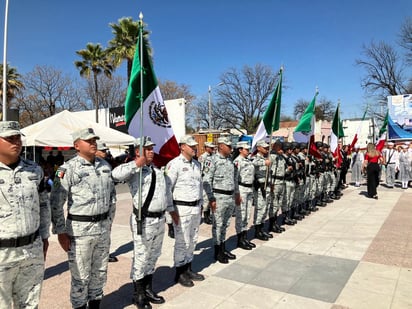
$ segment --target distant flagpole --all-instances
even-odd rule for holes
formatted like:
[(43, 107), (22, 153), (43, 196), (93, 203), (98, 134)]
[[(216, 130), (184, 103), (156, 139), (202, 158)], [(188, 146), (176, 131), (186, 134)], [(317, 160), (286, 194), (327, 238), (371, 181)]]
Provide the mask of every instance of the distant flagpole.
[(7, 120), (7, 44), (8, 22), (8, 5), (9, 1), (7, 0), (6, 0), (5, 6), (5, 10), (4, 31), (4, 38), (3, 59), (3, 79), (2, 92), (3, 90), (2, 99), (2, 120), (5, 121)]

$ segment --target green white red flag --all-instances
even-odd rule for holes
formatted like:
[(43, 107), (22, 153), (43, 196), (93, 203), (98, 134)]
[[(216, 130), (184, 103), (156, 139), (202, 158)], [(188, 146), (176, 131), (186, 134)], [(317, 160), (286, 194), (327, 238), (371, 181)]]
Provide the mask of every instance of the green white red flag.
[[(170, 123), (165, 105), (159, 88), (158, 83), (152, 64), (152, 60), (148, 53), (146, 40), (142, 36), (142, 30), (141, 29), (136, 48), (125, 104), (125, 119), (129, 134), (135, 137), (146, 136), (150, 136), (152, 140), (155, 144), (154, 149), (155, 154), (154, 163), (158, 167), (166, 165), (168, 161), (179, 155), (180, 150)], [(141, 109), (143, 114), (142, 120), (140, 116)], [(140, 129), (143, 122), (143, 131)]]
[(381, 152), (385, 145), (387, 132), (388, 122), (388, 110), (385, 116), (383, 124), (379, 132), (379, 138), (376, 144), (376, 149)]
[(264, 139), (269, 136), (275, 131), (279, 129), (280, 117), (281, 102), (282, 80), (282, 68), (279, 73), (279, 79), (271, 101), (268, 106), (264, 114), (261, 122), (258, 127), (256, 134), (254, 136), (252, 143), (252, 149), (256, 149), (255, 148), (257, 141)]
[(316, 98), (318, 94), (318, 92), (317, 91), (314, 97), (305, 110), (297, 126), (294, 131), (293, 136), (295, 141), (297, 142), (308, 143), (313, 135), (314, 135), (315, 125), (315, 106)]

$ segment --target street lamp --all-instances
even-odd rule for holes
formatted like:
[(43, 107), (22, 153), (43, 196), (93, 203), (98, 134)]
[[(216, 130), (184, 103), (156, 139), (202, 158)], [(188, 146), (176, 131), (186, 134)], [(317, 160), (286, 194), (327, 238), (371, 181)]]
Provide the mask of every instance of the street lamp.
[[(212, 105), (211, 94), (212, 86), (209, 85), (208, 90), (208, 110), (209, 116), (208, 114), (209, 122), (209, 131), (213, 130), (212, 129)], [(225, 83), (221, 82), (216, 85), (212, 87), (217, 87), (222, 85)]]

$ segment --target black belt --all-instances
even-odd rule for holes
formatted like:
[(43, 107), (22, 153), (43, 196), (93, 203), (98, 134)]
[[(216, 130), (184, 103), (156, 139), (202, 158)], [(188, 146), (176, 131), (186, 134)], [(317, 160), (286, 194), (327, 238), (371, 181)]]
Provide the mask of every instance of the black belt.
[(67, 218), (73, 221), (88, 222), (97, 222), (102, 221), (108, 218), (109, 214), (109, 211), (105, 212), (106, 213), (95, 215), (90, 216), (84, 215), (78, 215), (68, 214)]
[(193, 202), (183, 201), (177, 200), (173, 200), (173, 202), (175, 205), (190, 206), (196, 206), (198, 205), (200, 200), (192, 201)]
[[(144, 213), (142, 213), (142, 217), (160, 218), (164, 216), (165, 212), (166, 211), (156, 212), (152, 212), (148, 211)], [(138, 209), (134, 207), (133, 208), (133, 212), (137, 218), (139, 216)]]
[(39, 235), (39, 230), (38, 230), (32, 234), (29, 235), (16, 238), (6, 239), (0, 239), (0, 248), (14, 248), (28, 245), (33, 243)]
[(253, 187), (253, 184), (248, 184), (240, 182), (239, 183), (240, 187), (241, 186), (250, 188)]
[(283, 176), (273, 176), (274, 179), (279, 180), (285, 180), (285, 177)]
[(395, 164), (395, 162), (386, 163), (389, 165), (392, 164)]
[(213, 192), (216, 193), (227, 195), (233, 195), (234, 191), (232, 190), (227, 190), (213, 189)]

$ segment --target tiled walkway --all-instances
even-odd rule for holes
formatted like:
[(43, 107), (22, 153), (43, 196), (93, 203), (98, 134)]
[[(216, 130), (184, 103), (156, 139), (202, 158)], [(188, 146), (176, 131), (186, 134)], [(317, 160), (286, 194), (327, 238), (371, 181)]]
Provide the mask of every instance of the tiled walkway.
[[(375, 308), (412, 308), (412, 189), (388, 189), (382, 186), (378, 188), (379, 200), (365, 198), (365, 186), (358, 188), (350, 187), (345, 190), (342, 198), (312, 214), (294, 226), (287, 227), (287, 231), (266, 242), (256, 240), (257, 248), (250, 251), (235, 249), (236, 237), (229, 237), (228, 246), (237, 255), (237, 259), (226, 264), (214, 263), (213, 258), (210, 226), (202, 224), (194, 265), (195, 270), (201, 271), (206, 277), (205, 281), (195, 283), (195, 287), (187, 288), (174, 284), (173, 253), (173, 240), (165, 236), (162, 252), (155, 275), (154, 289), (167, 299), (164, 305), (153, 305), (154, 308), (331, 308)], [(110, 263), (106, 295), (101, 307), (110, 309), (135, 308), (131, 301), (132, 287), (129, 277), (132, 250), (130, 230), (128, 225), (131, 208), (130, 194), (123, 185), (118, 190), (118, 200), (116, 217), (112, 233), (112, 248), (120, 261), (116, 263)], [(70, 278), (65, 261), (66, 257), (53, 236), (51, 240), (41, 304), (41, 308), (71, 308), (69, 301)], [(228, 235), (234, 235), (234, 217)]]

